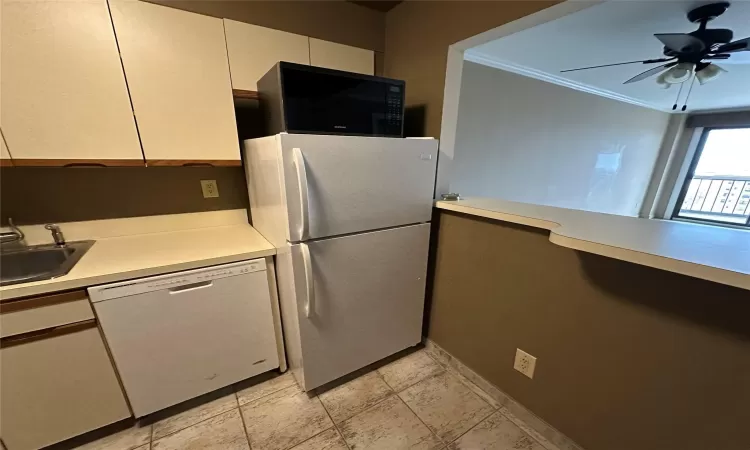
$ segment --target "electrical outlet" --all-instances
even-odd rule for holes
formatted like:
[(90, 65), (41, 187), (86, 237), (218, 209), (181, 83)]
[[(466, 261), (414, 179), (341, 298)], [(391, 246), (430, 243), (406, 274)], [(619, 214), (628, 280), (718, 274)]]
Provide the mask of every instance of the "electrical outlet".
[(527, 353), (520, 349), (517, 349), (515, 357), (514, 365), (514, 369), (520, 372), (528, 377), (528, 378), (533, 379), (537, 358)]
[(219, 197), (219, 193), (217, 184), (216, 180), (201, 180), (201, 186), (204, 199), (205, 198), (215, 198)]

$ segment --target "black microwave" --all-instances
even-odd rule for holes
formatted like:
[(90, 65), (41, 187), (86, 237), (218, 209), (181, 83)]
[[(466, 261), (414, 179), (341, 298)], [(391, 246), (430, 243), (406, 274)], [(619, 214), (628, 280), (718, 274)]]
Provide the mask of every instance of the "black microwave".
[(257, 82), (258, 92), (265, 122), (264, 131), (270, 135), (282, 132), (295, 133), (395, 137), (403, 137), (405, 81), (284, 62), (279, 62)]

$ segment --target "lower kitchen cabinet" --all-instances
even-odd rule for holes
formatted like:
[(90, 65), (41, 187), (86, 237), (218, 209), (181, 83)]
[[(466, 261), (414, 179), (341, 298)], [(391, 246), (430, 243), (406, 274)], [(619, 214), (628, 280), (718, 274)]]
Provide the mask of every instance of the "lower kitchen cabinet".
[(17, 301), (0, 305), (3, 328), (0, 344), (0, 418), (0, 434), (7, 450), (29, 450), (44, 447), (130, 417), (130, 412), (85, 293), (67, 293), (58, 295)]

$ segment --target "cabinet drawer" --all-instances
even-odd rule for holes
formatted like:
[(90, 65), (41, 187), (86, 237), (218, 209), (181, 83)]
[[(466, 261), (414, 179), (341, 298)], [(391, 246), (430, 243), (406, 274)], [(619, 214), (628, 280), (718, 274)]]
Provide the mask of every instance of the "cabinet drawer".
[(47, 336), (39, 335), (27, 340), (4, 343), (0, 351), (2, 362), (0, 369), (0, 415), (2, 419), (2, 438), (8, 450), (26, 450), (37, 449), (87, 432), (129, 417), (130, 413), (98, 329), (93, 320), (85, 323), (55, 329)]
[(82, 290), (7, 302), (0, 304), (0, 337), (6, 338), (22, 334), (35, 332), (64, 325), (94, 319), (93, 312), (86, 291)]

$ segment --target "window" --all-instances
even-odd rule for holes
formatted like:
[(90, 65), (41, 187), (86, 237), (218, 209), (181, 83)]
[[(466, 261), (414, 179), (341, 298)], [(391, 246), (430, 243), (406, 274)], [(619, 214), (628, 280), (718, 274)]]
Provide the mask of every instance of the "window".
[(676, 205), (675, 218), (683, 218), (721, 224), (729, 224), (737, 226), (750, 227), (750, 127), (742, 128), (705, 128)]

